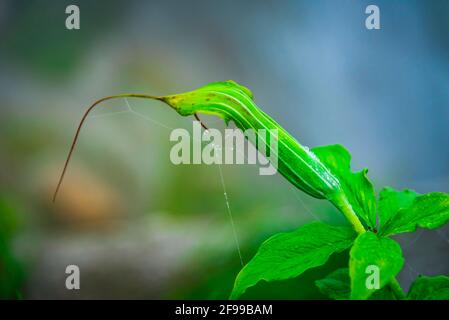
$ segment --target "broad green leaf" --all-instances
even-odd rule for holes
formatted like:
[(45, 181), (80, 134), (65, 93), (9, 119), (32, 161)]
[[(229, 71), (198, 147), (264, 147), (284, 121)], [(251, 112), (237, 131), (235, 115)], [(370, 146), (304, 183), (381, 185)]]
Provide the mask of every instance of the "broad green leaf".
[[(325, 295), (333, 299), (338, 300), (348, 300), (350, 297), (351, 288), (350, 287), (350, 283), (349, 268), (341, 268), (331, 273), (323, 279), (319, 280), (315, 282), (320, 291)], [(376, 291), (371, 295), (370, 300), (394, 300), (395, 298), (389, 286), (385, 286), (385, 287), (381, 289)]]
[[(254, 130), (257, 141), (251, 141), (258, 149), (262, 145), (276, 156), (278, 160), (277, 166), (278, 172), (284, 176), (293, 185), (316, 198), (324, 199), (342, 190), (337, 178), (331, 174), (327, 167), (306, 147), (302, 145), (283, 128), (255, 104), (252, 93), (249, 89), (232, 81), (223, 81), (209, 84), (189, 92), (155, 98), (168, 104), (182, 116), (189, 116), (199, 113), (215, 115), (223, 118), (226, 122), (233, 121), (238, 128), (245, 132), (250, 129)], [(267, 132), (273, 130), (277, 132), (277, 148), (267, 143), (265, 134), (261, 134), (261, 129)]]
[(378, 207), (379, 219), (380, 228), (382, 228), (391, 218), (395, 216), (399, 209), (407, 208), (411, 205), (418, 194), (412, 190), (406, 189), (402, 191), (397, 191), (390, 187), (386, 187), (381, 190), (379, 196), (379, 203)]
[(432, 229), (438, 228), (445, 224), (449, 219), (449, 194), (439, 192), (435, 192), (417, 196), (409, 206), (398, 210), (396, 214), (390, 218), (380, 230), (381, 235), (390, 235), (407, 232), (415, 232), (417, 227)]
[(276, 234), (264, 242), (260, 247), (257, 253), (249, 263), (241, 270), (236, 279), (230, 298), (235, 299), (241, 296), (249, 287), (253, 286), (262, 280), (267, 281), (282, 280), (292, 278), (298, 276), (308, 269), (322, 265), (326, 262), (331, 254), (337, 252), (341, 252), (350, 247), (356, 236), (356, 234), (351, 227), (340, 227), (332, 226), (319, 222), (315, 222), (303, 226), (292, 232)]
[(376, 199), (373, 185), (367, 176), (368, 169), (365, 169), (356, 173), (351, 172), (350, 166), (351, 156), (349, 152), (341, 145), (330, 145), (326, 146), (313, 148), (312, 151), (330, 170), (339, 180), (345, 194), (354, 211), (360, 216), (371, 229), (376, 228)]
[(331, 273), (323, 279), (315, 281), (316, 285), (323, 294), (335, 300), (345, 300), (349, 299), (350, 293), (350, 285), (349, 268), (341, 268)]
[(369, 298), (369, 300), (397, 300), (390, 286), (388, 284), (381, 289), (375, 291)]
[(398, 243), (393, 240), (388, 238), (380, 237), (369, 231), (359, 235), (350, 251), (350, 259), (349, 266), (351, 281), (351, 299), (366, 299), (377, 290), (370, 287), (374, 283), (370, 281), (378, 274), (378, 289), (382, 288), (391, 281), (402, 268), (404, 262), (401, 249)]
[(449, 300), (449, 277), (441, 275), (432, 277), (420, 276), (413, 282), (411, 286), (408, 294), (406, 299), (415, 300)]

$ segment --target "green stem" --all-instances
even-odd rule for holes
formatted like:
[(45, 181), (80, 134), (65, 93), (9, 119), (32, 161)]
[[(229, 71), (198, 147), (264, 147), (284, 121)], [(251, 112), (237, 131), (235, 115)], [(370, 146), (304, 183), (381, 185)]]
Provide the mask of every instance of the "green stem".
[[(337, 196), (331, 201), (344, 215), (347, 219), (353, 226), (357, 233), (361, 234), (367, 231), (366, 230), (357, 216), (352, 207), (343, 193), (342, 193)], [(401, 286), (395, 277), (389, 283), (390, 288), (397, 299), (400, 300), (405, 298), (405, 294)]]
[(333, 204), (343, 213), (346, 218), (352, 225), (357, 233), (361, 234), (365, 232), (367, 232), (366, 231), (360, 220), (357, 216), (352, 207), (343, 193), (339, 193), (332, 201)]

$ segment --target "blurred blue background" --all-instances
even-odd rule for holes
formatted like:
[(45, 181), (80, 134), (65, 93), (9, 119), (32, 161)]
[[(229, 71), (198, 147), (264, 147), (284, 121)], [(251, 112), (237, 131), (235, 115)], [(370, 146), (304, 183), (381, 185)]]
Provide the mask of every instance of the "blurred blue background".
[[(175, 166), (169, 162), (169, 128), (191, 128), (191, 119), (183, 118), (155, 102), (131, 100), (132, 113), (120, 99), (99, 107), (87, 121), (56, 205), (51, 204), (51, 196), (77, 124), (85, 108), (100, 97), (118, 93), (136, 92), (160, 95), (187, 91), (211, 82), (232, 79), (252, 89), (257, 104), (305, 145), (312, 146), (341, 143), (351, 151), (354, 170), (368, 167), (377, 190), (386, 185), (399, 189), (408, 187), (422, 193), (449, 190), (449, 1), (154, 1), (0, 1), (0, 244), (3, 273), (0, 269), (0, 296), (15, 298), (227, 298), (240, 265), (217, 166)], [(247, 263), (263, 240), (276, 232), (292, 230), (309, 221), (317, 219), (336, 224), (345, 223), (334, 209), (297, 191), (280, 177), (259, 176), (255, 166), (222, 166), (243, 260)], [(448, 227), (435, 231), (423, 231), (399, 236), (407, 263), (399, 278), (405, 289), (418, 274), (449, 274)], [(246, 298), (322, 298), (312, 283), (337, 265), (345, 265), (346, 255), (334, 256), (329, 264), (290, 281), (259, 285), (248, 291)], [(81, 291), (65, 290), (65, 267), (71, 263), (81, 266)], [(81, 30), (65, 29), (65, 7), (70, 4), (78, 4), (81, 14)], [(381, 30), (365, 29), (365, 9), (370, 3), (380, 6)], [(204, 120), (214, 126), (213, 118)]]

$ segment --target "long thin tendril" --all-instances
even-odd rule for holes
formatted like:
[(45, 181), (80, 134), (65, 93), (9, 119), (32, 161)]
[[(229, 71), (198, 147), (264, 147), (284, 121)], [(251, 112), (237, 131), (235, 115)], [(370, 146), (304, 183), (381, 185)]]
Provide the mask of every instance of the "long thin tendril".
[(61, 174), (55, 191), (53, 197), (52, 201), (55, 202), (58, 192), (60, 188), (67, 169), (69, 163), (73, 152), (75, 147), (82, 127), (88, 115), (92, 110), (96, 106), (102, 102), (113, 99), (122, 98), (139, 98), (156, 100), (163, 101), (163, 97), (153, 96), (142, 94), (120, 94), (118, 95), (108, 96), (98, 100), (91, 105), (86, 111), (83, 116), (79, 124), (74, 137), (67, 157)]
[(206, 127), (199, 117), (197, 113), (194, 113), (194, 116), (197, 121), (200, 122), (201, 126), (206, 130), (209, 130), (208, 127)]

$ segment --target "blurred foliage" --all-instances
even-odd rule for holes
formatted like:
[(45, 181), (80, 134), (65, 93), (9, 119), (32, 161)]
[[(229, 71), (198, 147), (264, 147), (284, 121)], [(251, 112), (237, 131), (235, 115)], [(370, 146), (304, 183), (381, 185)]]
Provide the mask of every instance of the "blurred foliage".
[[(8, 11), (5, 27), (0, 28), (0, 52), (4, 54), (10, 59), (38, 72), (45, 72), (46, 76), (52, 77), (65, 76), (71, 74), (84, 57), (89, 45), (93, 44), (96, 38), (102, 35), (115, 24), (125, 6), (125, 2), (116, 0), (105, 2), (82, 0), (75, 3), (82, 8), (82, 27), (74, 33), (64, 27), (67, 15), (61, 14), (72, 1), (29, 0), (30, 1), (8, 1), (5, 6)], [(107, 12), (101, 9), (107, 5)], [(98, 24), (100, 18), (102, 23)]]
[(20, 225), (20, 222), (16, 214), (17, 208), (9, 198), (3, 194), (0, 194), (0, 299), (18, 299), (22, 298), (21, 290), (25, 277), (24, 271), (21, 264), (14, 255), (12, 246), (14, 237), (18, 230)]

